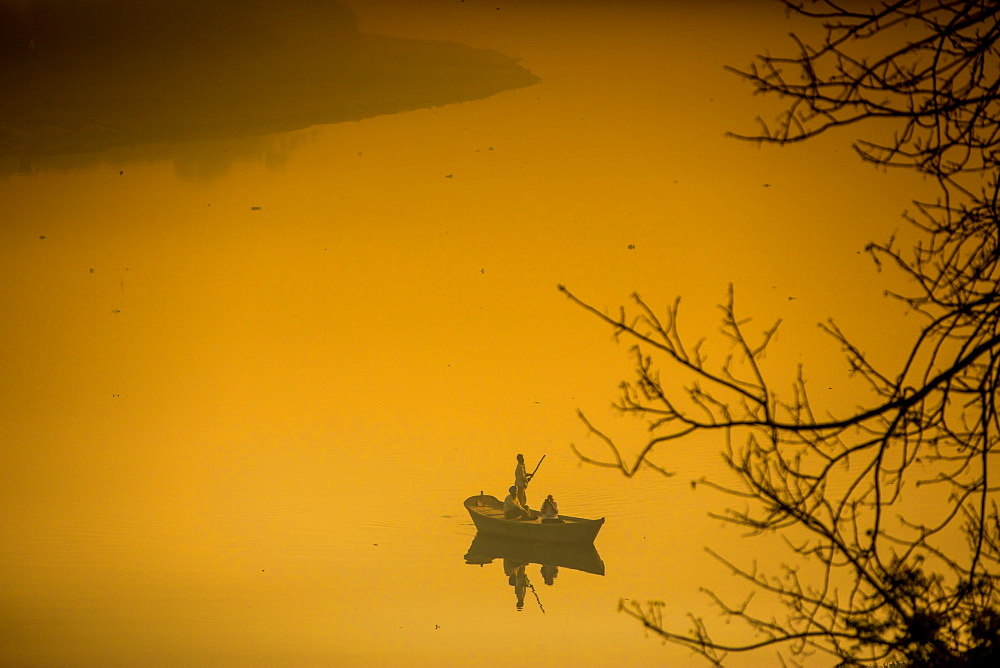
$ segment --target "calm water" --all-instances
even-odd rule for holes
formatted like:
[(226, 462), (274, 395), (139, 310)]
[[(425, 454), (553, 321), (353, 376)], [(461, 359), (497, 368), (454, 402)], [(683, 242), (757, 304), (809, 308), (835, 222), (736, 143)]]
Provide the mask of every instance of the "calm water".
[[(762, 328), (785, 317), (780, 347), (769, 360), (780, 370), (814, 358), (815, 400), (851, 404), (833, 345), (823, 344), (814, 323), (832, 314), (846, 331), (868, 330), (871, 354), (893, 361), (905, 323), (880, 295), (887, 282), (855, 251), (894, 228), (909, 194), (887, 175), (874, 176), (855, 162), (844, 137), (798, 150), (762, 151), (722, 137), (727, 129), (748, 129), (761, 107), (721, 65), (746, 63), (756, 51), (785, 44), (781, 11), (694, 11), (663, 3), (408, 3), (356, 2), (359, 30), (384, 36), (452, 41), (513, 56), (540, 81), (473, 101), (407, 111), (264, 136), (132, 145), (90, 153), (18, 157), (0, 177), (0, 289), (3, 380), (0, 392), (0, 661), (9, 665), (699, 665), (687, 653), (644, 637), (641, 627), (616, 610), (620, 597), (665, 600), (664, 620), (686, 629), (687, 610), (711, 617), (701, 585), (742, 598), (744, 590), (703, 552), (703, 545), (737, 556), (764, 552), (706, 517), (720, 501), (688, 482), (719, 469), (718, 443), (704, 440), (656, 459), (678, 476), (639, 475), (635, 480), (577, 462), (568, 445), (603, 454), (574, 415), (579, 408), (628, 447), (642, 443), (643, 427), (608, 410), (618, 382), (630, 373), (626, 348), (554, 289), (560, 282), (601, 307), (616, 308), (635, 289), (656, 305), (683, 296), (691, 340), (712, 332), (729, 281)], [(553, 493), (566, 514), (608, 518), (596, 545), (604, 575), (563, 567), (547, 586), (537, 563), (527, 566), (530, 589), (520, 609), (502, 562), (466, 564), (475, 531), (461, 501), (480, 490), (502, 497), (520, 451), (532, 465), (546, 454), (528, 501)], [(884, 312), (885, 329), (870, 331), (870, 313)]]

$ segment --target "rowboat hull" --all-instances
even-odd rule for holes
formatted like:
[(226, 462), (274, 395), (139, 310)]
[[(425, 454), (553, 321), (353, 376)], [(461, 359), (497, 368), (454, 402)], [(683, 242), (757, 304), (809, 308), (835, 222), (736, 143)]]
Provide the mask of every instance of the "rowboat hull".
[(560, 515), (563, 523), (542, 523), (540, 519), (504, 519), (503, 514), (503, 503), (495, 497), (488, 495), (476, 495), (465, 500), (464, 504), (478, 531), (487, 534), (522, 540), (555, 543), (593, 543), (604, 522), (604, 518), (593, 520)]

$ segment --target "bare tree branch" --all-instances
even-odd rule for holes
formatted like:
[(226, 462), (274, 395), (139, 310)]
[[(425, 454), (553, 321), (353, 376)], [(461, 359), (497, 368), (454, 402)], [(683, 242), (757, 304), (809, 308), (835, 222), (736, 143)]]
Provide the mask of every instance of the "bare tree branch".
[[(778, 650), (782, 662), (796, 663), (815, 651), (835, 657), (845, 666), (893, 659), (923, 666), (967, 666), (1000, 664), (1000, 418), (996, 405), (1000, 389), (1000, 20), (1000, 3), (982, 0), (896, 0), (867, 7), (824, 0), (801, 3), (783, 0), (790, 14), (822, 25), (824, 37), (813, 45), (793, 36), (796, 56), (760, 56), (747, 70), (731, 69), (759, 93), (782, 98), (788, 104), (774, 124), (761, 120), (758, 134), (731, 136), (756, 143), (789, 144), (845, 128), (872, 128), (872, 135), (854, 141), (861, 160), (879, 167), (910, 169), (927, 176), (928, 191), (903, 218), (921, 235), (908, 250), (893, 238), (867, 247), (878, 267), (895, 267), (915, 286), (911, 294), (887, 293), (924, 319), (900, 368), (881, 369), (831, 320), (819, 326), (843, 352), (849, 373), (864, 379), (870, 398), (856, 410), (838, 415), (813, 404), (801, 366), (790, 388), (776, 388), (765, 359), (781, 321), (754, 337), (736, 314), (732, 285), (721, 309), (721, 334), (731, 354), (712, 364), (698, 345), (686, 348), (678, 328), (679, 298), (660, 316), (637, 294), (612, 317), (559, 285), (569, 300), (612, 328), (616, 339), (630, 342), (636, 377), (623, 383), (614, 410), (646, 419), (648, 435), (636, 454), (626, 457), (613, 439), (581, 413), (579, 418), (612, 455), (606, 461), (574, 451), (584, 461), (635, 475), (648, 460), (658, 448), (680, 447), (699, 434), (719, 434), (732, 480), (694, 481), (740, 503), (714, 516), (755, 535), (780, 535), (790, 557), (776, 574), (713, 555), (757, 593), (783, 604), (785, 619), (759, 616), (752, 595), (734, 606), (707, 592), (724, 617), (744, 622), (757, 639), (748, 643), (714, 641), (704, 620), (691, 614), (687, 631), (665, 629), (660, 603), (622, 602), (621, 609), (665, 641), (685, 646), (720, 666), (728, 653)], [(934, 503), (905, 503), (916, 494), (932, 497)]]

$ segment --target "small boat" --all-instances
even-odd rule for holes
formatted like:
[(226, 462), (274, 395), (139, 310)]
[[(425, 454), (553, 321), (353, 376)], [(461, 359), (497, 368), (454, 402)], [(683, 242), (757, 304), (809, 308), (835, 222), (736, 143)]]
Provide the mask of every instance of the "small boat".
[(605, 576), (605, 566), (593, 543), (546, 543), (508, 538), (481, 533), (477, 533), (464, 557), (467, 564), (484, 565), (499, 559), (524, 564), (533, 564), (553, 566)]
[(466, 499), (464, 504), (479, 532), (492, 535), (531, 541), (558, 543), (592, 543), (603, 525), (605, 518), (593, 520), (567, 516), (560, 514), (561, 523), (543, 523), (539, 518), (531, 519), (504, 519), (503, 502), (490, 495), (476, 495)]

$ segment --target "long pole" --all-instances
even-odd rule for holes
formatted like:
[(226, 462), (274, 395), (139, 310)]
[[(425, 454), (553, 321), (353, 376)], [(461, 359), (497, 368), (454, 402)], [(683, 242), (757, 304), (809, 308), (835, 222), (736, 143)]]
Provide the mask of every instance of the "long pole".
[(543, 614), (545, 614), (545, 611), (534, 587), (527, 579), (527, 576), (525, 576), (525, 580), (527, 585), (531, 590)]
[(546, 455), (543, 455), (543, 456), (531, 474), (532, 479), (540, 466), (542, 462), (545, 459)]

